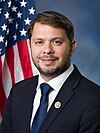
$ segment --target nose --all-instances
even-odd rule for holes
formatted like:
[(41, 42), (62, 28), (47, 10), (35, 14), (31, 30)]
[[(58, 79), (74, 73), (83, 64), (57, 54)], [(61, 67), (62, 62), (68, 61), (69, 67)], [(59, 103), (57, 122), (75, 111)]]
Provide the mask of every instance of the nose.
[(48, 42), (46, 43), (45, 43), (43, 51), (43, 54), (53, 54), (54, 53), (53, 46)]

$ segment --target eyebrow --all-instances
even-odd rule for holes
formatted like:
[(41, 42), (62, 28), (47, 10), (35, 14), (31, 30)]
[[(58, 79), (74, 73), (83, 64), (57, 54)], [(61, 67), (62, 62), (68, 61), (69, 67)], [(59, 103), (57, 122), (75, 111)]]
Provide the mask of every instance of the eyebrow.
[[(37, 38), (39, 37), (35, 38), (32, 38), (32, 40), (44, 40), (44, 38), (39, 38), (41, 37)], [(62, 41), (62, 38), (60, 37), (54, 37), (49, 40), (52, 40), (61, 39)]]

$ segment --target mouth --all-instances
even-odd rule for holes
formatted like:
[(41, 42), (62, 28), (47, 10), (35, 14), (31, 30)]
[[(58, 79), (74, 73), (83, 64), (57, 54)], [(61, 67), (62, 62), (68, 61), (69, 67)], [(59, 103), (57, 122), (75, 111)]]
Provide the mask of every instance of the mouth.
[(45, 65), (51, 66), (49, 65), (54, 65), (54, 64), (58, 58), (56, 57), (41, 57), (40, 59), (43, 63)]
[(50, 65), (55, 64), (53, 63), (57, 60), (49, 58), (48, 58), (46, 59), (41, 59), (44, 64), (46, 65)]

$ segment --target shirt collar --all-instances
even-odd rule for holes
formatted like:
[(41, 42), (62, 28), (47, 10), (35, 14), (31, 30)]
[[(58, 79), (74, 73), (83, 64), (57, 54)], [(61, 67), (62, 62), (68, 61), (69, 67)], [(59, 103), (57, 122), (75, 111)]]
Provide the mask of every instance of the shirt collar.
[(59, 91), (59, 90), (65, 81), (69, 76), (72, 72), (74, 68), (73, 64), (71, 63), (70, 67), (68, 69), (58, 76), (54, 78), (47, 82), (41, 77), (40, 72), (39, 75), (38, 87), (36, 88), (39, 88), (40, 84), (44, 83), (44, 82), (49, 84), (55, 91)]

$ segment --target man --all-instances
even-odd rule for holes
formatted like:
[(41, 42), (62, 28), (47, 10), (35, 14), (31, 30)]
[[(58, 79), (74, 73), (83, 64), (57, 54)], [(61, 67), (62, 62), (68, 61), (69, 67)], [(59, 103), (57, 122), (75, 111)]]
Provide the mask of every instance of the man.
[[(74, 39), (74, 29), (72, 24), (70, 20), (66, 17), (59, 13), (51, 11), (49, 11), (38, 14), (35, 20), (33, 20), (30, 26), (28, 31), (29, 39), (33, 61), (35, 65), (39, 71), (39, 76), (35, 76), (31, 78), (27, 79), (16, 84), (12, 89), (6, 105), (3, 118), (0, 129), (0, 133), (29, 133), (31, 130), (31, 133), (100, 133), (100, 87), (83, 76), (81, 74), (75, 65), (72, 64), (71, 58), (73, 54), (76, 47), (76, 42)], [(38, 115), (37, 114), (41, 113), (40, 109), (42, 105), (41, 106), (42, 92), (41, 86), (42, 82), (48, 84), (53, 88), (48, 95), (48, 105), (46, 109), (47, 113), (42, 120), (38, 121), (39, 124), (34, 124), (37, 120)], [(39, 129), (33, 130), (38, 127)], [(44, 116), (42, 114), (40, 117)]]

